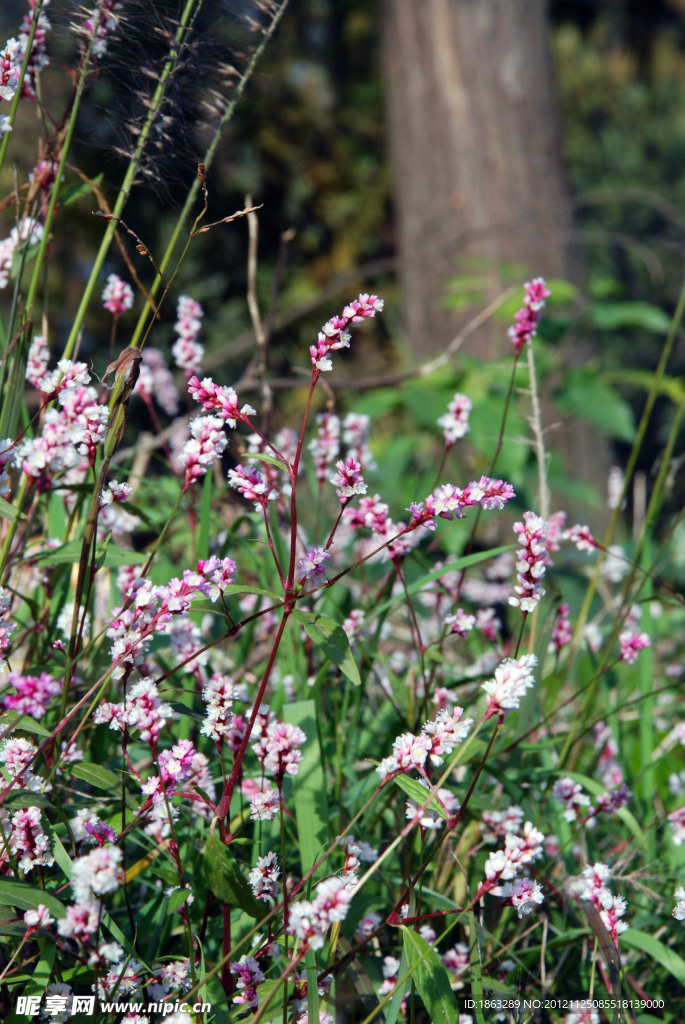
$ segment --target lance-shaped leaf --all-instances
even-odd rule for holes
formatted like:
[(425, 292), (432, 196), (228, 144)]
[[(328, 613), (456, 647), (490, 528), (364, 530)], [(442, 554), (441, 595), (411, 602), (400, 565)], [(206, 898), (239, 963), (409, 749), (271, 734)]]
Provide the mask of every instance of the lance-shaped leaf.
[(222, 841), (211, 832), (207, 840), (204, 858), (204, 865), (207, 884), (212, 891), (222, 902), (241, 909), (249, 916), (260, 920), (268, 912), (263, 902), (258, 901), (235, 859)]
[[(430, 792), (417, 780), (404, 775), (399, 775), (393, 781), (416, 803), (422, 808)], [(445, 820), (447, 816), (444, 808), (441, 806), (436, 797), (432, 797), (426, 809), (435, 812)]]
[(0, 497), (0, 516), (13, 521), (19, 516), (21, 518), (26, 518), (24, 514), (20, 512), (18, 508), (7, 501), (4, 498)]
[(66, 916), (66, 910), (64, 904), (46, 891), (36, 886), (23, 882), (5, 879), (0, 879), (0, 900), (3, 904), (13, 906), (23, 910), (36, 909), (41, 902), (55, 918), (62, 918)]
[(355, 685), (360, 685), (361, 681), (358, 669), (350, 650), (348, 637), (340, 625), (333, 620), (323, 615), (297, 610), (292, 615), (303, 627), (312, 641), (341, 671)]
[(457, 1003), (445, 968), (435, 950), (417, 933), (403, 925), (402, 930), (404, 937), (404, 949), (407, 958), (408, 968), (412, 973), (412, 978), (428, 1012), (429, 1018), (433, 1024), (458, 1024), (460, 1015)]

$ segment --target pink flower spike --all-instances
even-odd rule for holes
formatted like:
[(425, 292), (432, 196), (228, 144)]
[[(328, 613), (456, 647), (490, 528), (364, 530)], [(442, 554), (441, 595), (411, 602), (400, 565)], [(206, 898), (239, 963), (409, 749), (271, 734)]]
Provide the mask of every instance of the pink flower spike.
[(326, 578), (325, 569), (323, 565), (324, 560), (330, 557), (330, 553), (319, 547), (312, 549), (298, 560), (296, 570), (296, 576), (299, 580), (303, 578), (317, 582), (323, 582)]
[(524, 306), (518, 310), (514, 317), (514, 326), (509, 329), (508, 334), (514, 348), (515, 355), (518, 357), (526, 343), (536, 335), (540, 311), (544, 307), (546, 298), (551, 294), (542, 278), (537, 278), (530, 282), (526, 282), (524, 286)]
[(203, 408), (208, 411), (214, 410), (228, 423), (231, 428), (235, 428), (237, 420), (251, 426), (248, 416), (257, 414), (255, 410), (247, 404), (240, 409), (238, 407), (237, 393), (230, 387), (216, 385), (211, 378), (204, 378), (201, 383), (196, 376), (191, 376), (188, 382), (188, 389), (192, 398), (202, 404)]
[(122, 314), (132, 308), (134, 299), (133, 291), (129, 285), (116, 274), (110, 274), (102, 294), (102, 299), (104, 308), (111, 312), (116, 321)]
[(620, 660), (624, 661), (631, 665), (637, 660), (640, 650), (651, 647), (651, 640), (646, 631), (636, 635), (628, 630), (619, 635), (620, 651)]
[(585, 551), (589, 553), (593, 550), (600, 547), (593, 537), (589, 527), (586, 525), (577, 524), (562, 532), (562, 539), (572, 542), (576, 547), (578, 551)]
[(569, 605), (565, 603), (559, 607), (553, 628), (549, 647), (549, 651), (555, 653), (558, 658), (563, 647), (572, 641), (572, 630), (569, 615)]
[(462, 394), (456, 392), (452, 400), (448, 405), (448, 412), (441, 416), (437, 421), (438, 426), (442, 427), (446, 446), (450, 447), (459, 439), (466, 435), (470, 431), (469, 418), (472, 407), (471, 399)]
[(324, 325), (318, 335), (317, 344), (309, 346), (311, 359), (315, 374), (332, 370), (332, 362), (329, 355), (331, 351), (338, 350), (349, 346), (351, 338), (348, 328), (353, 324), (361, 323), (364, 318), (374, 317), (376, 313), (383, 309), (383, 300), (374, 295), (361, 294), (358, 299), (346, 306), (341, 317), (335, 316)]
[(335, 465), (339, 473), (329, 481), (336, 487), (336, 492), (340, 501), (344, 506), (354, 496), (360, 494), (366, 494), (367, 486), (362, 475), (360, 463), (355, 461), (352, 457), (348, 457), (346, 461), (339, 460)]

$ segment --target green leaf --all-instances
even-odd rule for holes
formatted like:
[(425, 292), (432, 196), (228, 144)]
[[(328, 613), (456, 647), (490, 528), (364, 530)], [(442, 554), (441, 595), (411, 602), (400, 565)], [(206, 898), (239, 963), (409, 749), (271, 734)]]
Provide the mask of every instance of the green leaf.
[(63, 872), (66, 878), (70, 879), (72, 870), (70, 858), (54, 828), (49, 822), (44, 821), (44, 830), (49, 837), (52, 853), (56, 862)]
[(189, 717), (198, 722), (203, 722), (205, 717), (184, 704), (176, 701), (168, 701), (169, 705), (177, 714)]
[[(403, 983), (395, 992), (391, 1000), (386, 1006), (385, 1019), (387, 1024), (396, 1024), (399, 1016), (406, 989)], [(405, 945), (403, 944), (400, 960), (400, 967), (397, 976), (399, 980), (404, 978), (408, 970), (408, 964), (407, 953)]]
[(210, 522), (213, 482), (213, 476), (212, 472), (207, 472), (204, 478), (202, 490), (202, 496), (200, 516), (198, 527), (196, 559), (207, 559), (209, 554), (209, 544)]
[(292, 617), (303, 626), (312, 641), (341, 671), (355, 685), (360, 685), (361, 681), (358, 669), (351, 652), (347, 635), (339, 624), (331, 619), (319, 614), (295, 610)]
[(187, 888), (177, 888), (170, 894), (167, 910), (167, 914), (168, 916), (176, 912), (187, 900), (191, 894), (191, 890)]
[[(430, 792), (417, 780), (404, 775), (399, 775), (393, 781), (413, 800), (421, 807), (424, 803)], [(434, 811), (439, 814), (442, 818), (447, 819), (447, 814), (434, 796), (428, 805), (428, 809)]]
[[(224, 592), (225, 596), (230, 596), (244, 594), (252, 594), (267, 597), (276, 602), (280, 602), (284, 599), (282, 596), (261, 588), (247, 584), (231, 584), (226, 587)], [(221, 605), (210, 603), (193, 605), (194, 610), (210, 611), (221, 612)]]
[(556, 403), (561, 412), (565, 414), (575, 414), (580, 418), (595, 424), (600, 430), (609, 435), (625, 441), (633, 441), (635, 429), (632, 411), (630, 407), (613, 388), (599, 380), (594, 372), (582, 369), (570, 373), (562, 389), (555, 397)]
[[(439, 568), (431, 571), (407, 587), (407, 592), (410, 596), (420, 591), (428, 584), (435, 581), (449, 572), (462, 569), (479, 563), (490, 558), (494, 558), (500, 554), (513, 549), (514, 545), (505, 545), (483, 552), (479, 552), (450, 561)], [(365, 619), (367, 623), (400, 602), (406, 600), (404, 593), (401, 593), (368, 612)]]
[(425, 1006), (432, 1024), (459, 1024), (459, 1009), (445, 968), (435, 950), (417, 933), (402, 925), (408, 966)]
[(602, 330), (619, 330), (625, 328), (640, 328), (655, 333), (664, 334), (668, 332), (672, 319), (660, 308), (650, 303), (644, 302), (620, 302), (618, 303), (601, 303), (590, 307), (589, 312), (593, 325)]
[(0, 497), (0, 516), (12, 521), (16, 520), (18, 515), (21, 519), (26, 518), (25, 514), (20, 512), (18, 508), (10, 503), (4, 498)]
[(135, 948), (108, 913), (104, 912), (102, 916), (102, 923), (107, 929), (111, 935), (124, 949), (131, 958), (137, 960), (147, 966), (142, 956)]
[(223, 842), (211, 832), (207, 840), (204, 858), (204, 865), (207, 884), (212, 891), (222, 902), (241, 909), (249, 916), (258, 920), (264, 917), (267, 911), (264, 903), (256, 899), (237, 862)]
[[(144, 564), (147, 560), (147, 555), (119, 547), (110, 543), (104, 548), (100, 544), (96, 553), (96, 559), (99, 565), (104, 565), (110, 567), (120, 567), (125, 565)], [(42, 552), (35, 556), (35, 561), (41, 564), (57, 565), (67, 563), (78, 563), (80, 559), (83, 540), (75, 539), (58, 548)], [(101, 560), (101, 554), (104, 549), (104, 560)]]
[(52, 915), (57, 918), (62, 918), (66, 916), (66, 909), (62, 902), (44, 890), (24, 882), (4, 879), (0, 879), (0, 901), (5, 904), (14, 906), (23, 910), (35, 909), (41, 903), (46, 906)]
[[(93, 192), (94, 190), (89, 182), (79, 182), (64, 190), (59, 197), (58, 206), (62, 208)], [(93, 184), (98, 185), (102, 182), (103, 176), (101, 172), (97, 177), (93, 179)]]
[(110, 792), (119, 792), (121, 785), (120, 777), (100, 765), (88, 762), (84, 763), (77, 763), (72, 768), (72, 774), (95, 787)]
[(266, 463), (282, 471), (287, 472), (287, 468), (283, 462), (275, 457), (275, 456), (264, 453), (244, 453), (242, 457), (251, 460), (258, 460)]
[(630, 927), (621, 936), (620, 942), (646, 954), (658, 962), (682, 984), (685, 985), (685, 960), (672, 949), (654, 937), (640, 930)]
[[(309, 871), (328, 842), (329, 836), (326, 788), (317, 724), (316, 702), (312, 699), (284, 705), (282, 714), (285, 721), (302, 729), (308, 739), (300, 749), (302, 756), (297, 775), (293, 778), (294, 801), (302, 871), (303, 876)], [(321, 870), (328, 874), (328, 869), (322, 864)]]
[(22, 715), (14, 711), (9, 711), (4, 714), (0, 720), (0, 728), (5, 728), (7, 724), (12, 724), (14, 728), (26, 732), (45, 737), (49, 737), (52, 734), (46, 728), (29, 716)]
[(37, 806), (43, 808), (52, 806), (50, 800), (42, 794), (18, 790), (15, 789), (10, 791), (4, 801), (11, 805), (13, 809), (20, 808), (27, 808), (33, 806)]

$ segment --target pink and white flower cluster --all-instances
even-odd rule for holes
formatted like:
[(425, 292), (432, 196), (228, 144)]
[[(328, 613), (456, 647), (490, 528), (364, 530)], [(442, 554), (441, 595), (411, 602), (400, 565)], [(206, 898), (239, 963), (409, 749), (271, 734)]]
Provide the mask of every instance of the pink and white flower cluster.
[(620, 634), (619, 638), (620, 650), (620, 659), (629, 664), (633, 664), (637, 659), (641, 650), (651, 647), (651, 637), (645, 632), (638, 632), (628, 629)]
[[(38, 866), (50, 866), (55, 862), (50, 846), (50, 842), (41, 825), (41, 811), (39, 807), (32, 806), (16, 811), (11, 818), (11, 830), (8, 836), (10, 852), (17, 858), (17, 864), (20, 870), (27, 872)], [(6, 852), (3, 848), (0, 858), (0, 864), (6, 857)], [(7, 834), (6, 828), (2, 829)]]
[(40, 383), (46, 375), (50, 360), (50, 351), (45, 337), (41, 335), (35, 335), (32, 339), (28, 354), (25, 375), (25, 379), (29, 381), (34, 387), (39, 388)]
[(329, 480), (336, 488), (336, 493), (341, 503), (344, 507), (353, 496), (366, 494), (367, 487), (361, 471), (361, 464), (349, 456), (345, 461), (339, 460), (336, 464), (337, 474)]
[(393, 754), (382, 760), (376, 770), (382, 780), (394, 773), (416, 770), (422, 773), (427, 757), (436, 766), (442, 765), (444, 759), (443, 755), (448, 755), (465, 739), (473, 724), (473, 720), (469, 718), (463, 719), (464, 710), (460, 707), (455, 707), (451, 712), (446, 709), (438, 710), (435, 720), (426, 722), (418, 736), (408, 732), (397, 737), (393, 743)]
[(15, 253), (21, 248), (31, 249), (41, 241), (44, 232), (43, 225), (33, 218), (26, 216), (19, 221), (18, 227), (12, 228), (9, 236), (0, 242), (0, 289), (4, 289), (7, 285), (11, 271)]
[(104, 308), (113, 314), (114, 320), (118, 320), (121, 315), (132, 308), (134, 299), (133, 291), (128, 283), (115, 274), (110, 274), (107, 279), (107, 283), (102, 293), (102, 300)]
[(476, 899), (487, 892), (507, 898), (517, 910), (519, 918), (532, 911), (536, 905), (543, 901), (542, 889), (538, 884), (527, 877), (517, 878), (522, 870), (542, 857), (545, 836), (527, 820), (519, 834), (509, 831), (504, 834), (504, 848), (491, 853), (485, 863), (484, 870), (486, 878), (479, 888)]
[(306, 742), (306, 734), (297, 726), (274, 719), (262, 731), (260, 738), (253, 744), (253, 748), (264, 770), (273, 774), (279, 785), (285, 774), (297, 775), (302, 756), (298, 748)]
[(169, 632), (174, 617), (186, 615), (194, 599), (200, 595), (216, 600), (232, 581), (236, 566), (232, 559), (220, 559), (213, 555), (210, 559), (199, 561), (197, 571), (184, 570), (182, 578), (175, 577), (166, 585), (154, 586), (150, 580), (140, 577), (132, 582), (126, 595), (126, 604), (123, 609), (113, 609), (113, 617), (107, 630), (107, 636), (114, 640), (111, 652), (114, 664), (113, 679), (121, 678), (127, 669), (142, 663), (145, 651), (155, 633)]
[(211, 378), (205, 378), (201, 381), (194, 375), (188, 380), (188, 389), (192, 398), (201, 404), (205, 411), (215, 411), (233, 430), (236, 426), (236, 422), (240, 421), (252, 427), (248, 416), (256, 414), (256, 410), (248, 404), (239, 409), (237, 395), (232, 387), (216, 385)]
[(482, 684), (482, 688), (487, 693), (484, 721), (495, 715), (502, 719), (509, 711), (517, 709), (520, 705), (520, 700), (525, 696), (526, 692), (534, 686), (534, 676), (532, 671), (537, 664), (537, 659), (535, 655), (529, 654), (522, 656), (518, 659), (505, 658), (495, 670), (495, 678)]
[(448, 412), (441, 416), (437, 421), (438, 426), (442, 427), (446, 446), (448, 449), (459, 439), (465, 436), (470, 431), (469, 419), (472, 407), (472, 401), (465, 395), (456, 392), (453, 398), (448, 404)]
[(563, 603), (559, 608), (556, 615), (549, 646), (549, 651), (554, 653), (558, 657), (563, 647), (570, 643), (573, 634), (569, 614), (569, 604)]
[(142, 361), (139, 368), (139, 376), (134, 391), (139, 394), (147, 401), (155, 398), (165, 413), (171, 416), (176, 414), (179, 402), (179, 393), (173, 381), (173, 376), (160, 349), (144, 347), (142, 354)]
[(185, 443), (180, 461), (185, 470), (183, 489), (185, 493), (200, 477), (205, 475), (216, 460), (220, 458), (228, 443), (226, 436), (223, 430), (223, 421), (219, 416), (197, 416), (190, 423), (191, 438)]
[[(110, 38), (117, 29), (121, 18), (119, 12), (123, 7), (123, 3), (118, 0), (97, 0), (96, 6), (91, 10), (83, 24), (83, 32), (90, 37), (94, 36), (94, 41), (92, 47), (92, 53), (95, 57), (102, 58), (107, 52)], [(99, 12), (100, 16), (96, 26), (96, 20)]]
[(311, 360), (316, 378), (320, 373), (332, 370), (332, 362), (329, 355), (331, 351), (349, 347), (351, 336), (348, 329), (353, 325), (361, 323), (363, 319), (375, 317), (376, 312), (382, 311), (385, 302), (376, 295), (360, 294), (359, 299), (352, 302), (344, 308), (341, 316), (335, 316), (324, 325), (319, 333), (316, 345), (310, 346)]
[(342, 878), (333, 877), (318, 883), (314, 901), (301, 900), (292, 906), (287, 930), (314, 951), (323, 946), (328, 928), (334, 923), (344, 920), (347, 914), (351, 899), (351, 893)]
[(342, 437), (344, 443), (347, 447), (347, 456), (360, 464), (362, 472), (376, 468), (372, 453), (368, 444), (370, 419), (369, 415), (356, 413), (348, 413), (342, 423), (343, 432)]
[(552, 294), (541, 277), (524, 284), (524, 306), (513, 315), (515, 323), (508, 331), (508, 335), (513, 345), (515, 356), (518, 357), (526, 343), (536, 336), (540, 312), (544, 308), (546, 298)]
[(318, 584), (322, 583), (326, 581), (326, 573), (324, 565), (324, 560), (330, 557), (330, 553), (319, 547), (310, 550), (298, 560), (296, 567), (296, 578), (299, 580), (311, 580)]
[(232, 962), (230, 968), (231, 973), (237, 975), (236, 989), (237, 993), (233, 998), (233, 1003), (253, 1008), (258, 1005), (257, 987), (264, 981), (265, 977), (259, 966), (258, 961), (253, 957), (244, 954), (237, 962)]
[(610, 877), (610, 869), (600, 861), (591, 866), (584, 868), (580, 877), (571, 882), (571, 889), (583, 902), (592, 902), (596, 908), (614, 944), (618, 948), (619, 936), (629, 928), (628, 924), (623, 920), (627, 907), (627, 903), (624, 897), (613, 895), (607, 884)]
[[(36, 77), (39, 72), (50, 63), (46, 50), (46, 33), (50, 30), (51, 25), (45, 12), (50, 0), (43, 0), (43, 6), (39, 14), (38, 21), (27, 65), (23, 84), (22, 95), (35, 100), (37, 96), (36, 90), (37, 86)], [(30, 11), (25, 14), (22, 21), (18, 42), (19, 46), (17, 57), (17, 64), (21, 66), (27, 48), (33, 14), (36, 4), (36, 0), (29, 0)]]
[(22, 60), (20, 46), (16, 39), (10, 38), (6, 43), (4, 48), (0, 53), (0, 99), (11, 101), (16, 93), (20, 74)]
[(310, 440), (308, 447), (313, 459), (317, 479), (321, 485), (326, 481), (329, 468), (340, 451), (340, 420), (338, 416), (332, 413), (326, 412), (317, 415), (316, 419), (317, 429), (317, 436)]
[(258, 857), (255, 865), (248, 874), (248, 881), (252, 887), (255, 897), (268, 902), (276, 898), (278, 894), (278, 880), (281, 874), (277, 857), (274, 851), (269, 851), (264, 857)]
[(109, 724), (110, 729), (122, 731), (124, 726), (139, 730), (142, 741), (155, 746), (165, 721), (173, 717), (173, 710), (169, 705), (161, 700), (158, 689), (152, 678), (146, 677), (135, 683), (131, 688), (124, 703), (105, 702), (95, 710), (93, 719), (96, 724)]
[(547, 530), (547, 522), (531, 511), (526, 511), (523, 516), (524, 522), (516, 522), (513, 528), (522, 546), (516, 553), (517, 559), (516, 565), (518, 585), (514, 587), (516, 596), (509, 597), (509, 605), (520, 607), (522, 612), (527, 613), (534, 611), (537, 604), (545, 593), (538, 581), (545, 576), (547, 554), (545, 541)]
[(235, 716), (232, 710), (233, 702), (237, 695), (231, 676), (218, 674), (212, 676), (202, 691), (202, 699), (208, 706), (201, 730), (202, 734), (209, 737), (217, 743), (221, 743), (227, 740), (233, 725)]
[(187, 377), (192, 379), (193, 375), (201, 372), (204, 353), (204, 347), (196, 340), (200, 330), (203, 313), (201, 305), (190, 297), (184, 295), (179, 298), (177, 308), (177, 321), (175, 325), (175, 330), (179, 336), (172, 348), (172, 354), (178, 367), (184, 371)]
[(61, 692), (62, 682), (44, 671), (38, 676), (23, 674), (17, 671), (11, 671), (3, 679), (15, 689), (16, 693), (6, 694), (1, 698), (5, 708), (19, 713), (29, 715), (38, 720), (43, 718), (54, 696)]
[(269, 502), (277, 500), (279, 496), (278, 491), (272, 488), (261, 472), (252, 465), (246, 467), (239, 465), (228, 471), (228, 477), (229, 485), (235, 489), (249, 501), (253, 501), (256, 511), (265, 511)]
[(8, 738), (0, 749), (0, 763), (4, 764), (6, 770), (11, 779), (17, 779), (16, 787), (25, 788), (32, 792), (45, 791), (42, 778), (34, 775), (30, 767), (38, 751), (36, 746), (22, 737)]

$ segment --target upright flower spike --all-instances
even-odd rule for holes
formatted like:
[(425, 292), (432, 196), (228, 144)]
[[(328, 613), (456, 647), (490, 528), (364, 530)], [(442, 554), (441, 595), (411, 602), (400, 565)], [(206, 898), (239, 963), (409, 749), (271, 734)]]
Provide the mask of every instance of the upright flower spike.
[(516, 596), (509, 597), (509, 605), (520, 607), (522, 612), (532, 612), (545, 592), (538, 582), (545, 576), (547, 555), (545, 543), (547, 523), (533, 512), (527, 511), (523, 516), (524, 522), (515, 523), (513, 529), (518, 534), (521, 547), (516, 553), (518, 560), (516, 564), (518, 585), (514, 588)]
[(336, 463), (337, 474), (329, 480), (336, 488), (336, 493), (341, 503), (344, 507), (353, 496), (366, 494), (367, 487), (361, 471), (361, 464), (355, 461), (351, 456), (344, 461), (340, 460)]
[(316, 345), (310, 346), (310, 356), (315, 375), (332, 370), (332, 363), (329, 352), (349, 347), (351, 336), (348, 329), (354, 324), (359, 324), (366, 318), (375, 317), (376, 313), (382, 311), (384, 304), (383, 300), (374, 295), (360, 294), (359, 299), (355, 300), (345, 307), (341, 316), (335, 316), (324, 325), (319, 333)]
[(50, 351), (46, 339), (40, 335), (36, 335), (32, 339), (28, 354), (25, 377), (34, 387), (39, 388), (41, 381), (46, 377), (50, 359)]
[(317, 430), (317, 436), (309, 442), (308, 448), (313, 458), (317, 479), (321, 485), (326, 481), (329, 468), (340, 451), (340, 418), (332, 413), (323, 413), (316, 416)]
[(458, 440), (466, 435), (470, 431), (469, 418), (472, 407), (471, 400), (463, 394), (455, 393), (453, 398), (448, 404), (448, 412), (441, 416), (437, 421), (438, 426), (442, 427), (446, 446), (448, 449)]
[(619, 637), (620, 651), (620, 659), (629, 664), (633, 664), (637, 659), (640, 651), (651, 646), (651, 640), (647, 632), (637, 633), (628, 630), (621, 633)]
[(113, 314), (115, 321), (119, 319), (121, 315), (132, 308), (134, 299), (133, 291), (129, 285), (116, 274), (109, 274), (106, 286), (102, 293), (102, 300), (104, 308)]
[(237, 420), (251, 426), (248, 416), (256, 414), (256, 410), (247, 404), (239, 409), (236, 391), (229, 387), (216, 385), (211, 378), (204, 378), (201, 383), (197, 377), (193, 375), (188, 382), (188, 390), (194, 400), (199, 402), (206, 411), (214, 411), (226, 421), (231, 428), (235, 429)]
[(571, 622), (569, 616), (569, 605), (565, 602), (558, 609), (552, 631), (551, 640), (548, 650), (558, 657), (561, 651), (572, 639), (572, 631)]
[(205, 475), (214, 462), (219, 458), (227, 446), (228, 442), (223, 430), (223, 420), (216, 416), (200, 416), (193, 419), (190, 424), (191, 438), (185, 443), (181, 457), (181, 463), (185, 469), (183, 489), (185, 493), (200, 477)]
[[(22, 95), (33, 100), (37, 100), (37, 74), (50, 63), (46, 50), (46, 34), (52, 28), (45, 10), (51, 0), (43, 0), (43, 6), (40, 13), (25, 73)], [(30, 11), (25, 14), (23, 18), (18, 41), (19, 49), (17, 56), (19, 66), (21, 66), (28, 43), (36, 0), (29, 0)]]
[(179, 336), (172, 348), (172, 353), (178, 367), (184, 371), (189, 379), (201, 371), (204, 348), (197, 340), (201, 326), (203, 311), (199, 303), (185, 295), (180, 297), (177, 308), (177, 320), (175, 329)]
[(20, 45), (16, 39), (10, 38), (6, 43), (4, 48), (0, 53), (0, 98), (11, 102), (16, 93), (21, 69)]
[(534, 686), (533, 668), (537, 665), (537, 658), (533, 654), (521, 656), (518, 660), (510, 659), (505, 659), (495, 671), (495, 678), (486, 682), (481, 686), (487, 695), (486, 711), (484, 721), (495, 715), (502, 719), (509, 711), (517, 709), (520, 705), (520, 701), (527, 691)]
[(518, 357), (526, 343), (536, 336), (540, 312), (544, 307), (546, 298), (552, 294), (541, 277), (524, 284), (524, 303), (522, 308), (518, 310), (514, 317), (514, 326), (509, 328), (508, 335), (513, 345), (515, 356)]

